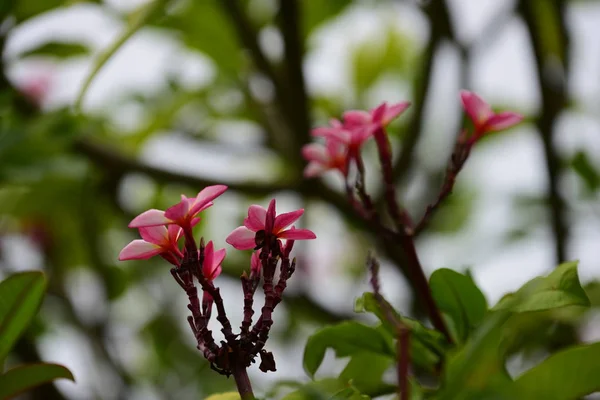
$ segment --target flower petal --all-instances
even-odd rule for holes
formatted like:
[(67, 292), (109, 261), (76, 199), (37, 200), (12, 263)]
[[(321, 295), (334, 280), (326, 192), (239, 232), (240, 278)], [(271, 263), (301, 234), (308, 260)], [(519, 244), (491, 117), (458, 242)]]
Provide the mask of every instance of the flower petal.
[(274, 222), (273, 232), (278, 233), (286, 228), (292, 224), (300, 218), (304, 214), (304, 209), (300, 209), (298, 210), (281, 214), (275, 218), (275, 224)]
[(204, 249), (203, 272), (203, 273), (207, 278), (209, 277), (211, 273), (213, 268), (214, 250), (214, 245), (212, 241), (209, 241), (206, 245)]
[(185, 219), (188, 215), (190, 208), (190, 199), (182, 195), (181, 201), (175, 205), (169, 208), (165, 212), (165, 216), (173, 221), (181, 221)]
[[(164, 246), (169, 244), (168, 229), (164, 226), (154, 226), (150, 227), (143, 227), (139, 228), (140, 235), (144, 241), (164, 247)], [(176, 226), (175, 224), (170, 226)]]
[(382, 117), (381, 122), (383, 126), (387, 126), (387, 125), (401, 114), (410, 106), (411, 102), (400, 102), (387, 107)]
[(211, 202), (225, 192), (229, 188), (225, 185), (215, 185), (206, 187), (201, 191), (197, 195), (194, 203), (190, 211), (191, 214), (194, 215), (200, 210), (207, 209), (204, 206)]
[(164, 251), (160, 246), (150, 243), (140, 239), (138, 239), (131, 242), (120, 251), (119, 258), (120, 261), (128, 260), (141, 259), (147, 259), (160, 253)]
[(239, 250), (245, 250), (252, 249), (256, 247), (255, 238), (255, 233), (244, 226), (240, 226), (230, 233), (228, 237), (226, 238), (226, 242), (231, 245), (235, 248)]
[(308, 161), (317, 161), (323, 163), (327, 163), (329, 157), (328, 156), (327, 148), (323, 145), (318, 143), (313, 143), (303, 146), (302, 150), (302, 154), (304, 158)]
[(278, 238), (284, 239), (299, 240), (303, 240), (316, 239), (316, 235), (311, 230), (305, 229), (291, 229), (282, 232), (278, 234)]
[(350, 110), (343, 113), (344, 128), (350, 129), (368, 124), (372, 122), (372, 118), (371, 114), (365, 111), (361, 110)]
[(251, 260), (251, 272), (253, 272), (256, 274), (260, 273), (262, 263), (259, 256), (260, 250), (252, 253)]
[(171, 241), (171, 242), (176, 243), (181, 236), (183, 232), (182, 228), (177, 225), (173, 224), (172, 224), (168, 226), (168, 236)]
[(144, 212), (136, 217), (127, 225), (131, 228), (135, 228), (152, 226), (165, 225), (174, 222), (165, 216), (165, 212), (160, 210), (155, 209), (151, 209)]
[(244, 226), (250, 230), (254, 232), (265, 229), (265, 222), (267, 210), (263, 207), (259, 205), (251, 205), (248, 210), (248, 217), (244, 221)]
[(304, 178), (312, 178), (318, 176), (327, 171), (327, 168), (323, 165), (315, 161), (313, 161), (308, 164), (305, 168), (303, 174)]
[(493, 115), (491, 108), (484, 100), (474, 93), (466, 90), (461, 90), (460, 94), (464, 109), (471, 119), (476, 126), (477, 127), (485, 123), (488, 118)]
[(327, 139), (334, 140), (344, 143), (349, 143), (352, 136), (350, 132), (343, 128), (320, 127), (316, 128), (311, 131), (311, 136), (322, 137)]
[(523, 116), (519, 114), (512, 112), (502, 112), (495, 115), (488, 119), (485, 125), (487, 131), (498, 131), (506, 129), (513, 126), (517, 124), (523, 120)]
[(275, 223), (276, 217), (276, 200), (272, 199), (269, 204), (267, 211), (267, 214), (265, 220), (265, 231), (269, 232), (273, 232), (274, 230)]
[(222, 270), (221, 265), (226, 255), (226, 249), (223, 248), (214, 252), (213, 258), (212, 269), (210, 276), (211, 276), (211, 280), (213, 280), (219, 276)]

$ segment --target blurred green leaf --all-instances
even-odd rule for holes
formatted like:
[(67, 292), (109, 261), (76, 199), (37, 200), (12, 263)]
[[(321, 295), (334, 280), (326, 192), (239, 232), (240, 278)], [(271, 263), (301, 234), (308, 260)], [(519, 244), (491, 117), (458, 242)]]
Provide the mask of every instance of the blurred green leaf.
[(283, 397), (282, 400), (329, 400), (331, 396), (349, 388), (348, 384), (339, 379), (333, 378), (328, 378), (317, 381), (313, 381), (301, 386), (299, 389)]
[[(100, 3), (102, 0), (13, 0), (12, 13), (16, 18), (18, 23), (36, 16), (45, 12), (51, 11), (62, 6), (66, 6), (80, 2), (96, 3)], [(10, 4), (10, 0), (6, 1)]]
[(31, 271), (13, 274), (0, 283), (0, 364), (6, 357), (12, 347), (36, 314), (44, 296), (46, 285), (46, 281), (42, 272), (36, 271)]
[(392, 344), (392, 338), (381, 330), (361, 324), (355, 321), (347, 321), (336, 325), (323, 328), (319, 330), (309, 337), (308, 341), (305, 348), (303, 364), (306, 371), (310, 376), (314, 376), (322, 362), (327, 348), (332, 348), (336, 353), (336, 357), (342, 357), (351, 356), (358, 353), (372, 353), (393, 358), (396, 356)]
[(353, 2), (349, 0), (330, 0), (326, 1), (303, 1), (299, 2), (302, 10), (303, 33), (307, 36), (316, 28), (337, 16), (344, 11), (346, 7)]
[[(448, 345), (447, 341), (441, 333), (435, 330), (427, 328), (420, 322), (416, 320), (402, 316), (394, 310), (394, 316), (402, 321), (411, 331), (411, 357), (413, 363), (425, 369), (432, 370), (441, 360), (440, 356), (446, 352)], [(355, 301), (355, 312), (368, 312), (372, 313), (381, 321), (383, 326), (391, 336), (395, 337), (397, 334), (396, 330), (386, 319), (383, 311), (375, 299), (373, 293), (367, 292)]]
[(50, 382), (57, 379), (64, 379), (75, 380), (71, 372), (64, 366), (56, 364), (51, 364), (41, 363), (39, 364), (30, 364), (13, 368), (0, 376), (0, 399), (8, 399), (42, 384)]
[(342, 400), (346, 399), (357, 400), (368, 400), (371, 398), (370, 397), (366, 395), (362, 395), (359, 391), (351, 387), (352, 388), (347, 388), (340, 391), (336, 393), (331, 397), (330, 396), (330, 400)]
[(396, 75), (408, 72), (416, 57), (416, 52), (411, 39), (391, 25), (386, 28), (386, 36), (382, 39), (365, 41), (355, 49), (352, 58), (352, 80), (358, 92), (361, 93), (365, 91), (369, 88), (386, 72), (392, 72)]
[(385, 393), (394, 393), (395, 386), (387, 384), (382, 381), (383, 375), (395, 362), (387, 355), (383, 356), (372, 352), (367, 353), (360, 353), (354, 354), (340, 375), (339, 378), (352, 384), (361, 393), (373, 396)]
[(229, 393), (225, 393), (215, 394), (208, 397), (204, 400), (240, 400), (240, 396), (238, 392), (227, 392)]
[(469, 221), (473, 210), (473, 206), (476, 196), (475, 192), (462, 189), (457, 189), (453, 191), (452, 196), (447, 197), (432, 218), (427, 229), (429, 231), (438, 233), (449, 234), (455, 233), (462, 229)]
[(538, 365), (532, 368), (517, 378), (513, 383), (507, 384), (505, 392), (512, 399), (524, 399), (565, 400), (576, 399), (600, 390), (600, 342), (588, 345), (576, 346), (563, 350), (552, 355)]
[(87, 55), (90, 51), (88, 47), (84, 45), (76, 43), (52, 42), (47, 42), (40, 46), (22, 53), (19, 57), (42, 56), (48, 56), (63, 59), (80, 56)]
[(462, 342), (466, 340), (470, 332), (474, 329), (481, 323), (488, 308), (486, 299), (471, 277), (459, 273), (450, 269), (442, 268), (433, 272), (430, 279), (430, 286), (432, 294), (440, 310), (451, 319), (455, 328), (457, 337), (454, 338), (458, 342)]
[(575, 155), (571, 161), (571, 165), (574, 170), (584, 183), (587, 190), (591, 193), (595, 192), (600, 186), (600, 173), (596, 169), (589, 159), (587, 153), (580, 151), (575, 154)]
[(510, 379), (503, 364), (504, 348), (502, 344), (502, 326), (512, 314), (506, 310), (502, 310), (487, 315), (483, 322), (471, 335), (465, 345), (449, 357), (446, 366), (443, 377), (443, 383), (436, 399), (440, 400), (495, 399), (490, 394), (507, 383)]
[[(570, 306), (575, 306), (590, 307), (590, 302), (583, 288), (581, 287), (577, 273), (577, 269), (578, 261), (564, 263), (555, 268), (547, 277), (537, 277), (528, 282), (515, 293), (504, 296), (493, 309), (500, 310), (509, 308), (513, 312), (522, 312), (539, 311)], [(523, 300), (518, 302), (512, 302), (515, 295), (519, 295)]]

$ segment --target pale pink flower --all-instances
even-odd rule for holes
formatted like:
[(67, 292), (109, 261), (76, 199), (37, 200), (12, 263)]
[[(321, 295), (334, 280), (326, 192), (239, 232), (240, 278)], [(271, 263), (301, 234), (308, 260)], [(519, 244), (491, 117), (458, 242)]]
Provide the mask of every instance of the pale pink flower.
[(204, 259), (202, 269), (204, 277), (209, 281), (213, 281), (215, 279), (221, 274), (222, 270), (221, 264), (225, 257), (226, 253), (226, 249), (214, 250), (214, 245), (212, 241), (209, 241), (204, 249)]
[(200, 191), (196, 197), (192, 198), (188, 198), (182, 194), (180, 203), (169, 208), (165, 211), (154, 209), (150, 209), (139, 215), (130, 222), (129, 227), (134, 228), (162, 225), (176, 224), (185, 229), (191, 228), (201, 220), (197, 216), (200, 212), (208, 208), (213, 205), (213, 200), (227, 190), (227, 186), (223, 185), (209, 186)]
[(369, 111), (355, 110), (348, 111), (343, 114), (343, 123), (334, 119), (330, 121), (330, 127), (315, 128), (312, 132), (312, 136), (320, 136), (346, 144), (349, 148), (351, 154), (358, 152), (363, 143), (370, 138), (377, 129), (385, 127), (394, 119), (404, 112), (410, 106), (410, 102), (401, 102), (389, 106), (385, 101), (379, 106)]
[(473, 141), (479, 138), (485, 133), (503, 130), (511, 127), (522, 121), (523, 116), (517, 113), (511, 112), (506, 112), (494, 113), (489, 105), (475, 93), (463, 89), (460, 93), (462, 103), (465, 110), (474, 125), (475, 132), (473, 137)]
[(119, 261), (141, 259), (147, 259), (159, 255), (174, 265), (179, 266), (178, 257), (183, 257), (177, 243), (182, 231), (181, 227), (172, 224), (168, 228), (164, 226), (141, 227), (139, 230), (142, 239), (133, 240), (119, 253)]
[(315, 177), (329, 170), (336, 169), (340, 171), (345, 176), (347, 175), (349, 162), (347, 146), (337, 141), (331, 140), (327, 140), (325, 145), (317, 143), (313, 143), (305, 145), (302, 150), (303, 157), (309, 162), (304, 171), (304, 176), (307, 178)]
[(261, 243), (257, 243), (256, 236), (258, 232), (270, 231), (270, 236), (279, 239), (304, 240), (315, 239), (316, 235), (311, 231), (307, 229), (295, 229), (294, 227), (288, 228), (303, 215), (304, 210), (302, 209), (275, 216), (275, 198), (269, 203), (269, 211), (258, 205), (251, 205), (248, 210), (248, 216), (244, 221), (244, 225), (237, 228), (227, 237), (226, 242), (239, 250), (244, 250), (258, 248), (262, 247)]
[(251, 273), (254, 275), (259, 275), (261, 270), (262, 264), (260, 257), (260, 250), (256, 250), (258, 251), (253, 252), (251, 258)]

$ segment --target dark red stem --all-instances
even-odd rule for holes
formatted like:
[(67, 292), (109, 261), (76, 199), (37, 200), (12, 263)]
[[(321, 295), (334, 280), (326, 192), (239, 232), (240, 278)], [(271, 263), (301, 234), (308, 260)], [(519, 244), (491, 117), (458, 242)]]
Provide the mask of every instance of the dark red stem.
[(251, 384), (247, 372), (247, 367), (240, 362), (235, 362), (232, 369), (232, 373), (234, 377), (241, 400), (255, 400)]

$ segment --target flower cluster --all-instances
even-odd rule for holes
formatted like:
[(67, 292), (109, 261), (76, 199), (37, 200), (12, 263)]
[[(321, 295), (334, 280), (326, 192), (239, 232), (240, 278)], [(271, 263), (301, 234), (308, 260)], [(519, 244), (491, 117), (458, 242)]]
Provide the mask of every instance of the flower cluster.
[[(260, 370), (275, 371), (275, 364), (272, 354), (263, 350), (272, 323), (271, 316), (274, 309), (280, 301), (288, 280), (294, 272), (295, 260), (289, 257), (295, 240), (316, 239), (315, 233), (307, 229), (296, 229), (293, 224), (303, 215), (303, 209), (277, 215), (275, 199), (271, 200), (268, 209), (258, 205), (251, 205), (243, 225), (233, 231), (226, 239), (227, 243), (240, 250), (254, 249), (250, 259), (250, 276), (245, 273), (241, 277), (244, 296), (244, 316), (239, 336), (234, 334), (224, 308), (219, 289), (213, 283), (220, 274), (226, 254), (226, 249), (216, 250), (212, 240), (205, 245), (202, 238), (198, 247), (192, 229), (200, 220), (200, 213), (213, 205), (213, 201), (228, 189), (223, 185), (213, 185), (201, 190), (196, 197), (190, 198), (182, 195), (180, 202), (164, 211), (153, 209), (144, 212), (132, 220), (129, 227), (138, 229), (142, 239), (133, 240), (119, 253), (119, 260), (147, 259), (154, 256), (160, 256), (175, 266), (170, 270), (175, 280), (187, 294), (189, 301), (188, 307), (192, 314), (188, 320), (198, 343), (198, 347), (216, 370), (227, 375), (237, 368), (247, 368), (258, 354), (261, 358)], [(217, 307), (217, 320), (221, 323), (226, 341), (221, 346), (217, 345), (207, 327), (214, 303)], [(254, 294), (262, 277), (265, 303), (260, 317), (252, 327)], [(199, 283), (203, 294), (200, 302), (195, 282)], [(274, 285), (274, 275), (279, 264), (279, 281)], [(183, 236), (185, 243), (180, 249), (179, 242)]]
[(402, 102), (388, 106), (386, 102), (368, 112), (355, 110), (345, 112), (342, 117), (342, 121), (331, 119), (329, 127), (318, 127), (312, 130), (312, 136), (324, 138), (325, 143), (312, 143), (305, 146), (302, 150), (303, 156), (309, 163), (304, 172), (305, 177), (315, 177), (329, 170), (338, 170), (347, 178), (350, 165), (353, 160), (360, 162), (360, 150), (363, 144), (372, 137), (377, 130), (386, 126), (406, 110), (411, 104), (407, 102)]

